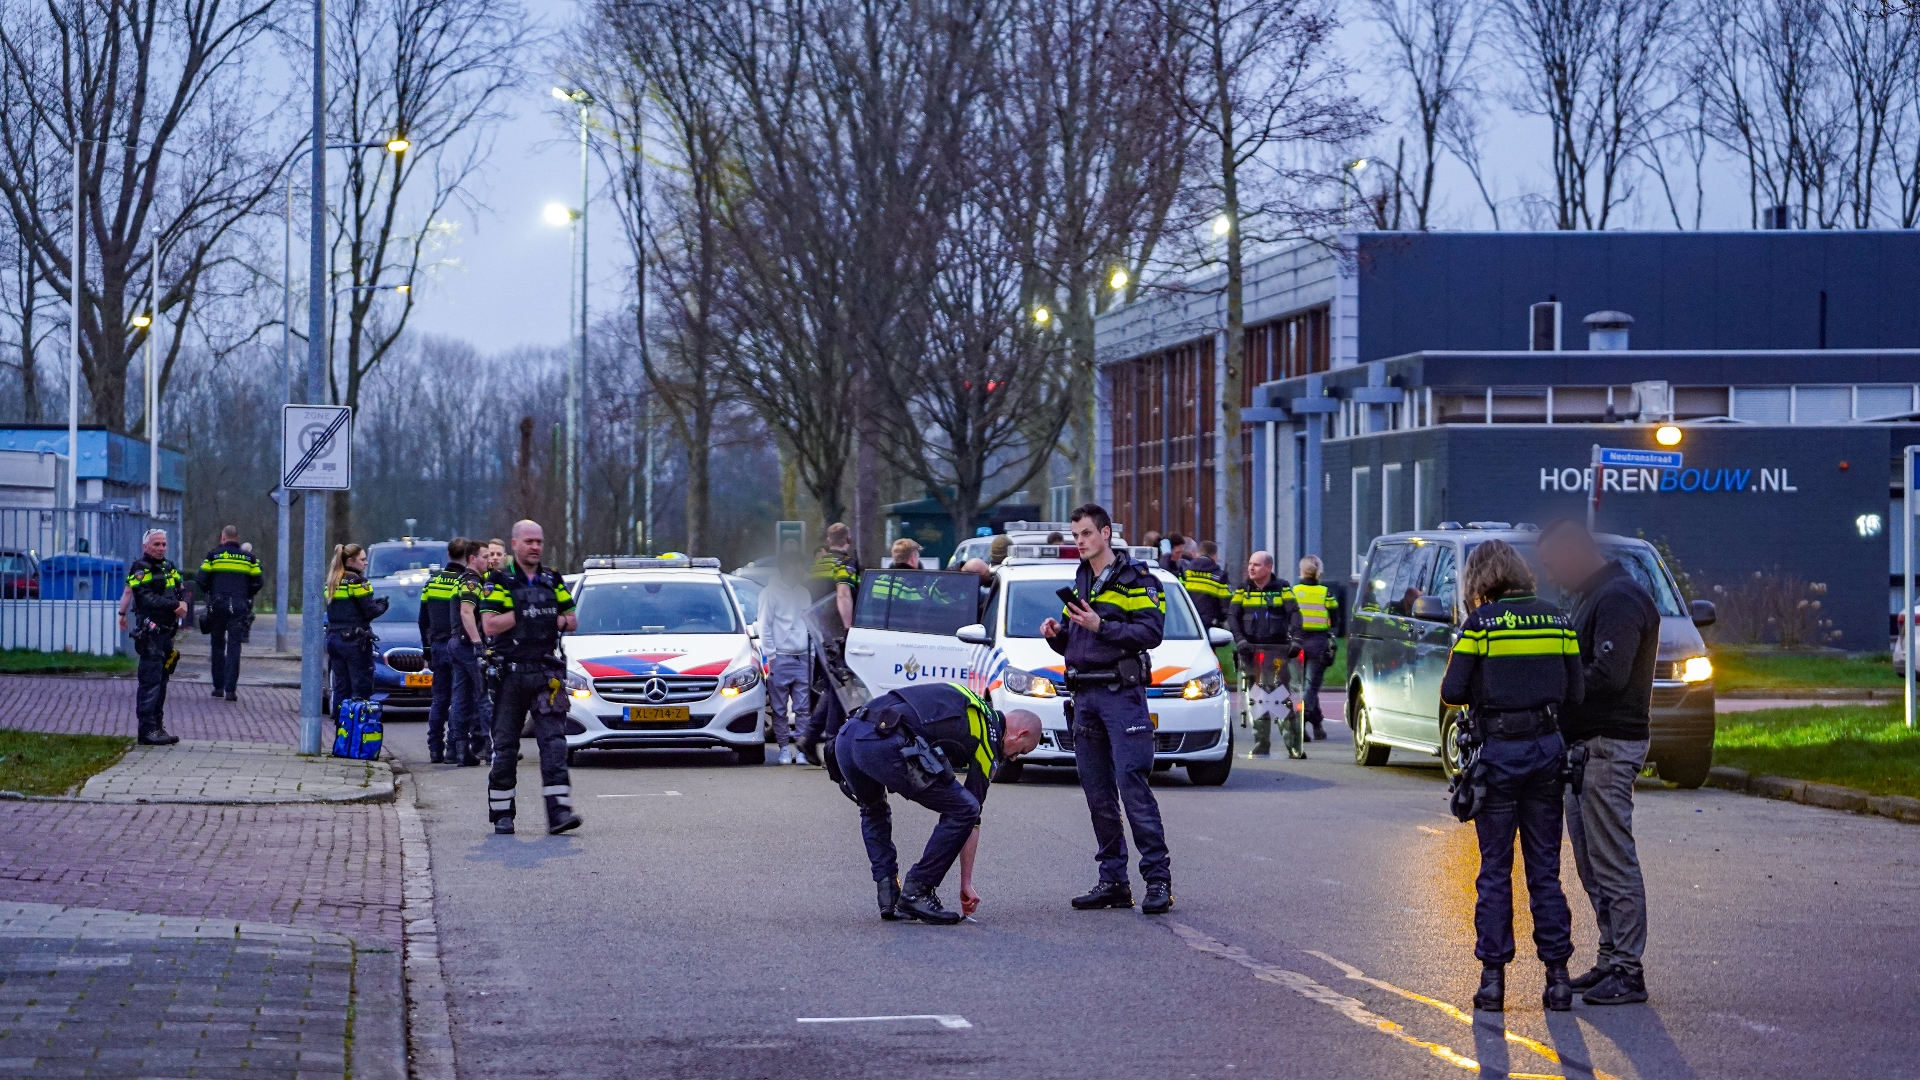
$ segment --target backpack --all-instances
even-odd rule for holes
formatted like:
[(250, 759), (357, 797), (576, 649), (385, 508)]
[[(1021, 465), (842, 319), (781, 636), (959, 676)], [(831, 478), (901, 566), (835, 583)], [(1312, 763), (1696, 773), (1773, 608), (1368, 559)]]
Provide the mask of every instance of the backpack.
[(333, 757), (367, 760), (377, 759), (381, 751), (383, 738), (382, 704), (366, 699), (348, 699), (340, 702), (337, 715)]

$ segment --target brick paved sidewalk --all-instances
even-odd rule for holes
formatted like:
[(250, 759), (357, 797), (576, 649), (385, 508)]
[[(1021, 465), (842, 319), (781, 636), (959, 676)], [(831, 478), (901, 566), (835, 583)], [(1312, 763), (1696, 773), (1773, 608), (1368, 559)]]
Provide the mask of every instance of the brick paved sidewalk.
[(184, 740), (170, 747), (134, 746), (121, 761), (90, 778), (79, 793), (79, 798), (118, 803), (184, 802), (189, 803), (391, 802), (395, 794), (392, 768), (385, 762), (302, 756), (293, 747), (259, 743)]
[(32, 904), (0, 904), (0, 1069), (0, 1077), (85, 1076), (223, 1076), (342, 1077), (350, 1070), (360, 1080), (402, 1080), (405, 1072), (397, 960), (391, 949), (362, 950), (344, 935), (230, 920), (206, 920)]
[[(0, 676), (0, 727), (69, 734), (136, 735), (134, 708), (136, 685), (135, 677)], [(165, 717), (168, 730), (184, 739), (274, 743), (293, 747), (298, 741), (298, 690), (241, 685), (236, 703), (210, 697), (204, 684), (174, 682), (170, 685)]]

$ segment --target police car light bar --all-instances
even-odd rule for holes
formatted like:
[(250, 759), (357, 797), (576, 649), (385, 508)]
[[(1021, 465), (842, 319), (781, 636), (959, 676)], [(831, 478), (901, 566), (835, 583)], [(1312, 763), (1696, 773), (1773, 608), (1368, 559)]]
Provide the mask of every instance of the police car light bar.
[[(1072, 532), (1071, 522), (1027, 521), (1011, 521), (1004, 524), (1003, 530), (1006, 535), (1029, 532), (1038, 533), (1058, 532), (1069, 537)], [(1123, 524), (1115, 521), (1112, 525), (1112, 534), (1116, 539), (1125, 535), (1125, 528)]]
[(716, 558), (692, 558), (678, 553), (652, 557), (620, 556), (607, 555), (587, 557), (582, 564), (582, 569), (640, 569), (663, 568), (720, 568), (720, 560)]
[[(1031, 564), (1080, 559), (1078, 548), (1074, 545), (1012, 545), (1006, 563)], [(1123, 546), (1115, 550), (1125, 551), (1133, 561), (1153, 563), (1159, 555), (1157, 549), (1151, 547)]]

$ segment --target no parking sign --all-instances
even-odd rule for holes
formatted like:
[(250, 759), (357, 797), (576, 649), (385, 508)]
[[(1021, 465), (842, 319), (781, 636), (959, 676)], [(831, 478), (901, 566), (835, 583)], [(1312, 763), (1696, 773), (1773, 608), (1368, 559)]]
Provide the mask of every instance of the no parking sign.
[(346, 490), (350, 488), (350, 458), (352, 409), (344, 406), (289, 405), (283, 406), (282, 486), (290, 490)]

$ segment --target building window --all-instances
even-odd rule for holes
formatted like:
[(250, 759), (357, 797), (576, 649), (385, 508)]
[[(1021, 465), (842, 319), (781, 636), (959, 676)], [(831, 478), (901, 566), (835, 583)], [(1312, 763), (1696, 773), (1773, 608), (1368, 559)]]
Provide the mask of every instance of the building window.
[(1844, 423), (1852, 419), (1852, 388), (1844, 386), (1793, 387), (1792, 422), (1798, 424)]
[(1350, 566), (1359, 567), (1371, 541), (1378, 535), (1376, 509), (1370, 467), (1358, 467), (1351, 470), (1351, 523)]
[(1730, 414), (1734, 419), (1763, 424), (1786, 424), (1791, 422), (1791, 391), (1787, 388), (1737, 388), (1732, 389)]
[(1856, 412), (1854, 418), (1864, 420), (1907, 414), (1914, 410), (1913, 387), (1906, 385), (1894, 386), (1862, 386), (1857, 389)]
[(1405, 513), (1398, 508), (1402, 500), (1402, 463), (1384, 463), (1381, 472), (1381, 511), (1382, 533), (1391, 533), (1404, 531), (1409, 527)]
[(1049, 487), (1049, 500), (1048, 513), (1050, 521), (1066, 521), (1073, 508), (1072, 499), (1073, 485), (1058, 485)]

